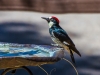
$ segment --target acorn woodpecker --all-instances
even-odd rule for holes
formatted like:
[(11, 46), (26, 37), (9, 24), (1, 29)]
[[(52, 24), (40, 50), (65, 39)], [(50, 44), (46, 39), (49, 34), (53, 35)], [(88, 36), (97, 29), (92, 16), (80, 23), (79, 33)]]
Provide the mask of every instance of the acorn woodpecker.
[(59, 19), (57, 17), (53, 16), (52, 16), (48, 18), (44, 17), (41, 17), (41, 18), (46, 20), (48, 22), (49, 26), (49, 32), (51, 36), (51, 39), (59, 46), (63, 48), (69, 52), (72, 60), (73, 62), (74, 64), (75, 62), (74, 55), (73, 54), (74, 52), (78, 54), (80, 56), (81, 56), (80, 52), (76, 49), (75, 45), (71, 39), (69, 37), (65, 31), (60, 27), (59, 23)]

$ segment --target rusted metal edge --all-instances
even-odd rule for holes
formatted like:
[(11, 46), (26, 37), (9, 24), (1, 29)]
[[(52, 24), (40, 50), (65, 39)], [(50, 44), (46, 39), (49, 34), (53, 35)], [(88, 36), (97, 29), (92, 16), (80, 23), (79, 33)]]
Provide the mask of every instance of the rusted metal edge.
[[(4, 59), (0, 58), (0, 69), (10, 68), (14, 68), (24, 66), (35, 66), (47, 64), (51, 64), (56, 62), (60, 60), (60, 58), (55, 58), (57, 57), (53, 58), (55, 57), (49, 57), (51, 58), (47, 57), (43, 58), (45, 57), (41, 58), (36, 57), (34, 58), (28, 58), (14, 57), (10, 58), (12, 57), (8, 58), (2, 58)], [(1, 62), (1, 60), (2, 60), (2, 61)]]
[(62, 58), (58, 57), (24, 57), (26, 58), (20, 57), (3, 57), (1, 58), (0, 59), (0, 60), (7, 59), (21, 59), (19, 58), (24, 59), (31, 61), (40, 62), (51, 62), (49, 61), (55, 62), (60, 60)]

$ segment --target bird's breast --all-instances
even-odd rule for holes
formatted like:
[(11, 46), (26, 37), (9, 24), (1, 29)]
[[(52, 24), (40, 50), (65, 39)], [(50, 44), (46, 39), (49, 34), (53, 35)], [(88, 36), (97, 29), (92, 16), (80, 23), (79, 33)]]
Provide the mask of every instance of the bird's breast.
[(69, 47), (68, 47), (57, 38), (53, 37), (50, 38), (54, 41), (52, 42), (54, 42), (60, 46), (62, 47), (69, 52), (70, 52), (69, 49)]
[(60, 46), (63, 46), (63, 44), (59, 39), (55, 37), (51, 37), (51, 38), (53, 41), (54, 42)]

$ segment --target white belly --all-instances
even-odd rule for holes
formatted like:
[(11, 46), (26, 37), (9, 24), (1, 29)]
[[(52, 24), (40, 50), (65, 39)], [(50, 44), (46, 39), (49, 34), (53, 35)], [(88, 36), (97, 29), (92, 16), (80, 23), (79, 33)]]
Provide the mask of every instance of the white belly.
[(64, 44), (62, 43), (61, 42), (59, 39), (53, 37), (51, 38), (53, 41), (54, 42), (60, 46), (63, 47)]
[(53, 37), (51, 38), (53, 41), (54, 42), (60, 46), (62, 47), (69, 52), (69, 48), (58, 39)]

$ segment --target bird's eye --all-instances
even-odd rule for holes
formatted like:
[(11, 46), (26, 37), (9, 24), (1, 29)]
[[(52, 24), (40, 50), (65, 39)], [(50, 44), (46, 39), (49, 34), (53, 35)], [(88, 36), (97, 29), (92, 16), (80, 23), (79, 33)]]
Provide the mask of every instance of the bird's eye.
[(52, 17), (50, 20), (53, 21)]
[(56, 20), (52, 18), (50, 19), (52, 22), (56, 22)]

